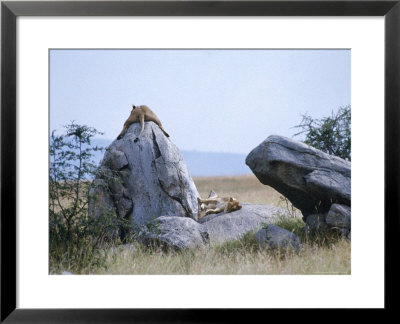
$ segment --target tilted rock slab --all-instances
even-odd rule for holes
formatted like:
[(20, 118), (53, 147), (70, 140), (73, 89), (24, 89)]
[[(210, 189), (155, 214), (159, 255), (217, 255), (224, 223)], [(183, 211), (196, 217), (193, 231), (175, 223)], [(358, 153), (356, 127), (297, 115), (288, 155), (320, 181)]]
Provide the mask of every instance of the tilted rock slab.
[[(263, 142), (249, 153), (246, 159), (246, 163), (261, 182), (272, 187), (289, 199), (294, 206), (301, 210), (308, 228), (324, 230), (330, 228), (338, 229), (343, 236), (349, 237), (350, 227), (351, 185), (351, 163), (335, 156), (330, 155), (298, 141), (280, 136), (270, 136)], [(348, 216), (336, 216), (339, 212)], [(339, 217), (342, 223), (338, 226)], [(333, 208), (330, 216), (328, 216), (331, 208)]]
[[(89, 213), (95, 216), (101, 214), (104, 209), (108, 210), (112, 209), (119, 218), (129, 219), (134, 226), (140, 226), (160, 216), (172, 216), (187, 217), (197, 220), (198, 212), (198, 204), (197, 199), (199, 195), (182, 156), (178, 148), (166, 137), (158, 126), (152, 122), (145, 122), (144, 131), (137, 142), (134, 141), (139, 133), (141, 128), (140, 122), (132, 124), (122, 139), (113, 141), (107, 150), (102, 161), (99, 175), (96, 180), (99, 185), (92, 191), (91, 195), (101, 199), (91, 199), (89, 206)], [(109, 179), (116, 176), (117, 181)]]
[(221, 243), (227, 241), (238, 239), (249, 231), (257, 231), (265, 224), (269, 224), (273, 222), (281, 215), (283, 216), (287, 214), (285, 210), (274, 206), (242, 203), (242, 209), (228, 213), (223, 213), (208, 215), (200, 219), (199, 222), (203, 225), (205, 230), (208, 232), (211, 243)]
[(147, 245), (160, 245), (178, 250), (202, 247), (209, 242), (209, 236), (203, 225), (190, 218), (185, 217), (167, 216), (161, 216), (150, 222), (145, 225), (139, 235), (138, 240)]
[(351, 163), (340, 158), (330, 155), (298, 141), (280, 136), (269, 136), (267, 139), (249, 153), (246, 159), (246, 163), (261, 182), (272, 187), (289, 199), (296, 208), (300, 209), (304, 216), (321, 213), (327, 213), (333, 203), (351, 206)]

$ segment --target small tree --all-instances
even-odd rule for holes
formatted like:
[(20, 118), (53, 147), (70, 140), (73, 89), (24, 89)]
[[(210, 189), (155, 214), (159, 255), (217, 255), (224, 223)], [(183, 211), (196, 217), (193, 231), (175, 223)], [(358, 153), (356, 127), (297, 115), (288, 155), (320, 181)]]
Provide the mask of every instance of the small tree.
[(331, 116), (320, 119), (315, 119), (306, 114), (302, 116), (302, 122), (294, 127), (302, 130), (294, 136), (297, 136), (305, 134), (305, 139), (303, 142), (320, 150), (329, 154), (337, 156), (350, 161), (351, 159), (351, 106), (338, 108), (337, 112), (332, 112)]
[(88, 193), (90, 185), (90, 179), (95, 175), (97, 168), (93, 160), (94, 152), (104, 149), (100, 147), (91, 147), (91, 141), (92, 137), (100, 133), (94, 128), (83, 125), (79, 125), (73, 122), (65, 127), (66, 131), (65, 135), (56, 135), (54, 130), (50, 137), (49, 195), (50, 229), (56, 230), (57, 234), (63, 239), (68, 240), (72, 238), (73, 227), (76, 227), (81, 219), (87, 216)]
[(95, 259), (99, 261), (100, 257), (96, 250), (107, 236), (108, 232), (119, 228), (119, 226), (126, 225), (126, 220), (119, 220), (112, 211), (100, 215), (96, 218), (88, 216), (88, 206), (91, 190), (95, 185), (93, 178), (100, 175), (108, 185), (120, 180), (117, 174), (100, 174), (100, 169), (94, 161), (94, 152), (103, 151), (103, 147), (92, 146), (92, 138), (96, 135), (102, 133), (91, 127), (72, 122), (65, 127), (65, 134), (57, 136), (54, 130), (51, 134), (49, 152), (49, 223), (50, 255), (51, 263), (63, 262), (67, 259), (69, 267), (81, 268), (86, 266)]

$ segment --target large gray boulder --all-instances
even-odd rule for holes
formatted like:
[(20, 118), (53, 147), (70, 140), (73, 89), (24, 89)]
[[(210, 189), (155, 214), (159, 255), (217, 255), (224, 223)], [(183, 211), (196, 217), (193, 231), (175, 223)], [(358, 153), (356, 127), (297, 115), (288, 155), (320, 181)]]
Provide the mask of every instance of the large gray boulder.
[(201, 247), (209, 242), (209, 237), (203, 225), (190, 218), (185, 217), (167, 216), (161, 216), (143, 226), (142, 230), (139, 234), (139, 240), (147, 245), (159, 245), (177, 250), (181, 250)]
[(295, 207), (302, 211), (303, 215), (308, 215), (318, 213), (326, 213), (334, 202), (335, 203), (351, 206), (351, 163), (338, 157), (330, 155), (298, 141), (280, 136), (269, 136), (266, 140), (250, 152), (246, 159), (246, 163), (261, 182), (272, 187), (288, 198)]
[(227, 241), (238, 239), (249, 231), (257, 231), (265, 224), (269, 224), (275, 221), (278, 217), (287, 215), (287, 211), (277, 207), (266, 205), (249, 204), (243, 203), (242, 205), (242, 209), (228, 213), (222, 213), (209, 215), (202, 218), (198, 221), (203, 225), (205, 230), (208, 232), (211, 243), (221, 243)]
[(293, 205), (301, 211), (309, 227), (320, 228), (326, 227), (326, 217), (333, 204), (348, 206), (349, 210), (351, 205), (351, 163), (335, 156), (330, 155), (298, 141), (280, 136), (269, 136), (267, 139), (249, 153), (246, 159), (246, 163), (261, 182), (272, 187), (289, 199)]
[(178, 148), (166, 137), (158, 126), (152, 122), (146, 122), (144, 131), (138, 141), (134, 141), (139, 133), (141, 128), (140, 122), (132, 124), (122, 139), (113, 141), (107, 150), (101, 163), (100, 171), (95, 180), (101, 186), (96, 186), (91, 190), (89, 208), (90, 215), (97, 216), (105, 210), (113, 210), (118, 218), (128, 219), (136, 228), (160, 216), (172, 216), (187, 217), (197, 220), (198, 212), (198, 204), (197, 199), (199, 195), (182, 156)]

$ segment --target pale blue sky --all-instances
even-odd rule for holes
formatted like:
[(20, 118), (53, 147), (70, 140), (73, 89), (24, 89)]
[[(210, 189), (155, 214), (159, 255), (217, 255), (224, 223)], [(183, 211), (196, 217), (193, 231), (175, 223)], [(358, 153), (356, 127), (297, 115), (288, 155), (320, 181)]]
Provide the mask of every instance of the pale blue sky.
[(319, 118), (329, 115), (331, 111), (350, 104), (350, 50), (50, 50), (50, 128), (59, 130), (71, 120), (94, 127), (106, 133), (103, 138), (114, 139), (119, 133), (131, 110), (131, 105), (148, 105), (159, 117), (173, 142), (182, 150), (218, 152), (248, 153), (270, 135), (275, 134), (291, 137), (298, 130), (291, 128), (301, 122), (301, 114), (307, 113), (314, 117)]

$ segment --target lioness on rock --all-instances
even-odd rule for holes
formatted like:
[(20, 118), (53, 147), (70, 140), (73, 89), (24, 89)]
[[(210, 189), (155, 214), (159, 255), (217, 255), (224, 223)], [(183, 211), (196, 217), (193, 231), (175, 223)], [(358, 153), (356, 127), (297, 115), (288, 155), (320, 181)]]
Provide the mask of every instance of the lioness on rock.
[[(205, 199), (198, 198), (198, 202), (200, 205), (202, 211), (206, 211), (204, 216), (212, 214), (216, 214), (222, 212), (228, 213), (232, 211), (238, 210), (242, 208), (239, 201), (233, 197), (220, 197), (212, 191), (213, 195), (209, 198)], [(203, 217), (203, 216), (199, 216), (199, 219)]]
[(120, 140), (125, 134), (129, 127), (132, 123), (141, 122), (141, 130), (137, 138), (133, 141), (137, 142), (144, 129), (144, 121), (151, 121), (157, 124), (166, 136), (169, 137), (169, 134), (164, 130), (160, 121), (153, 111), (148, 107), (144, 105), (138, 106), (132, 105), (132, 110), (130, 115), (124, 124), (123, 128), (121, 132), (116, 139)]

